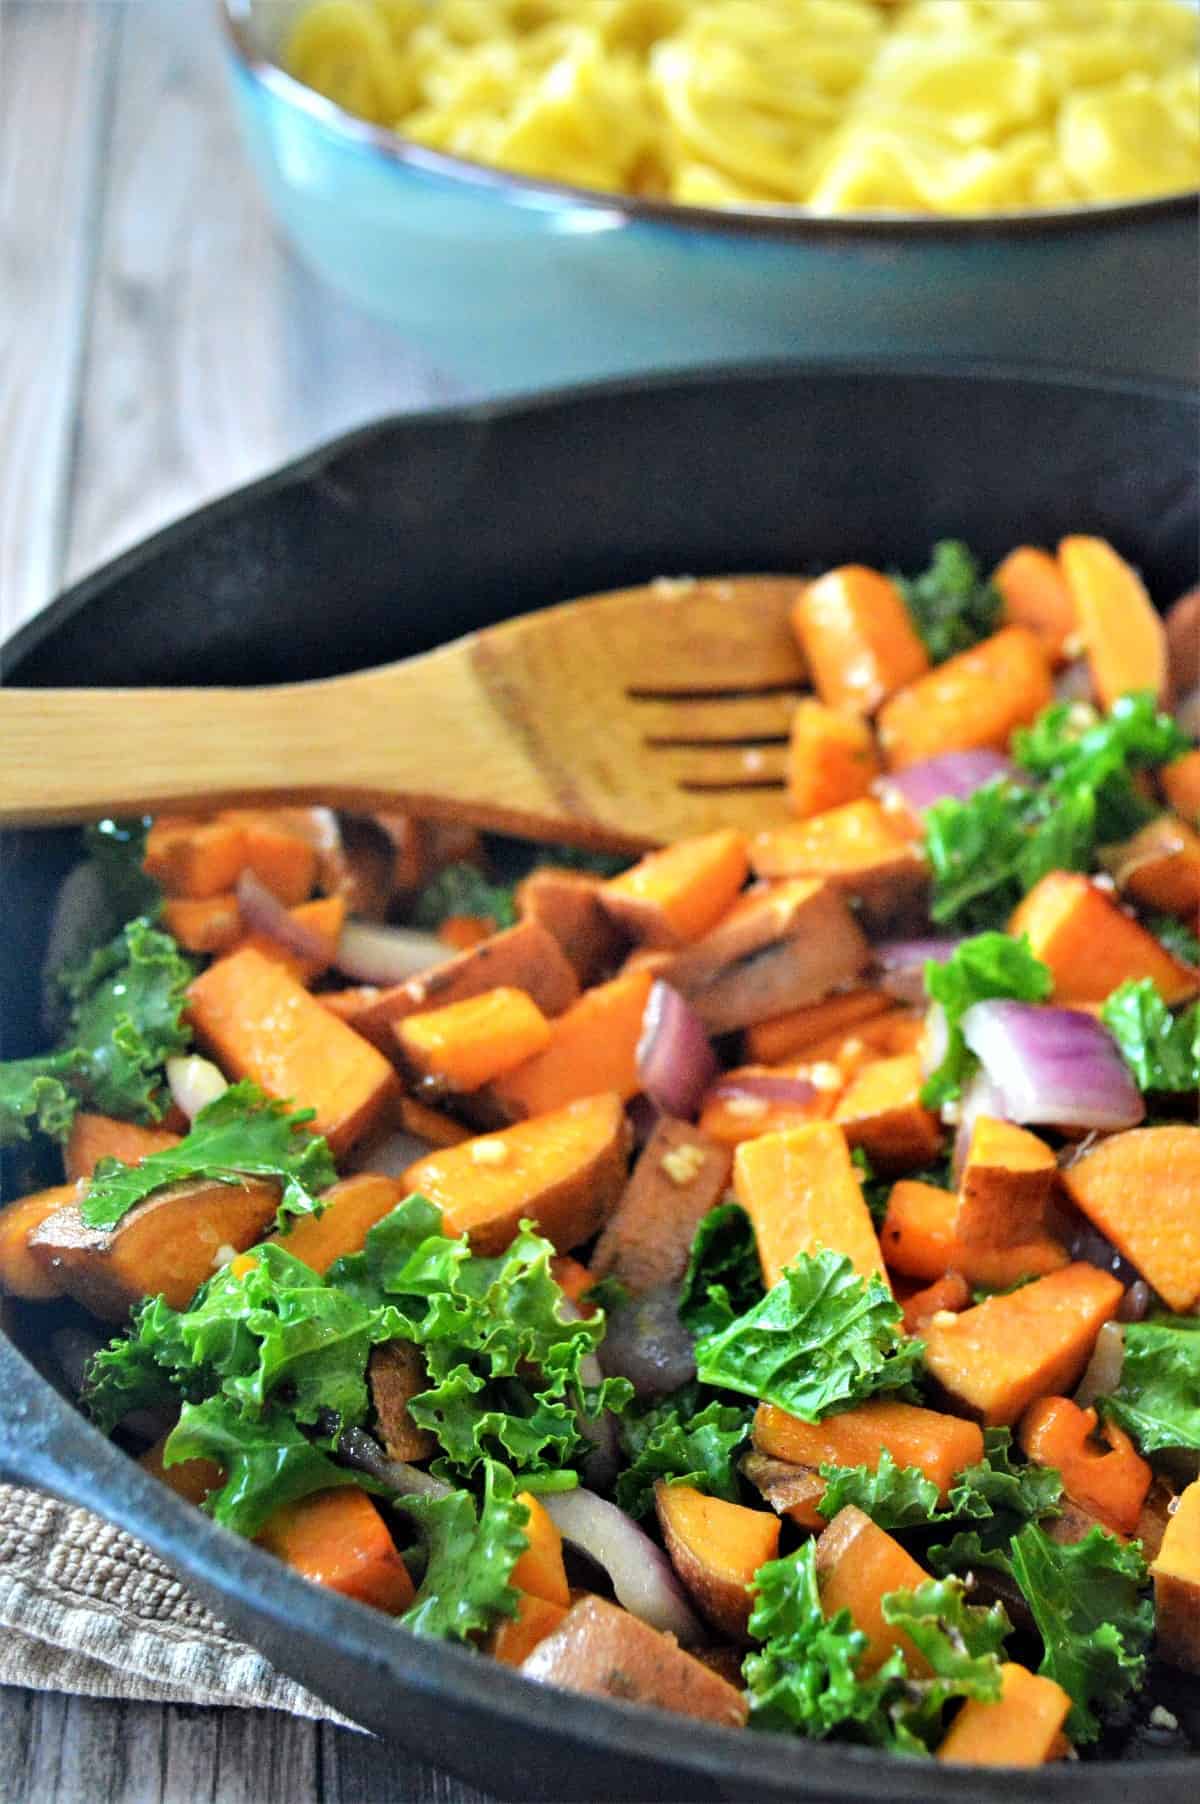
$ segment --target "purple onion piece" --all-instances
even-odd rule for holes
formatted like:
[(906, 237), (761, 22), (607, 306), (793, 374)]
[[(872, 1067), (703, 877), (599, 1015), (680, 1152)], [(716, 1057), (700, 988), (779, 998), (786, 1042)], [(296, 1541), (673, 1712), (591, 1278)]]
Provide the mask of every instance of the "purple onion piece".
[(975, 1004), (962, 1017), (962, 1032), (1004, 1100), (1004, 1118), (1019, 1123), (1116, 1130), (1134, 1127), (1144, 1119), (1145, 1103), (1108, 1032), (1093, 1016), (1080, 1011), (995, 998)]
[(704, 1102), (734, 1100), (740, 1098), (749, 1098), (768, 1104), (779, 1104), (805, 1108), (819, 1095), (818, 1089), (807, 1077), (780, 1075), (765, 1073), (735, 1074), (717, 1081), (707, 1093)]
[(964, 800), (985, 784), (999, 777), (1014, 779), (1017, 775), (1016, 768), (1006, 756), (990, 748), (977, 748), (943, 754), (908, 766), (877, 779), (873, 787), (886, 806), (918, 815), (938, 801), (949, 798)]
[(545, 1494), (540, 1500), (566, 1541), (592, 1559), (607, 1573), (618, 1603), (655, 1629), (674, 1634), (683, 1645), (703, 1640), (702, 1626), (689, 1604), (668, 1559), (657, 1546), (622, 1510), (583, 1487), (571, 1491)]
[(640, 1150), (651, 1138), (661, 1118), (661, 1112), (644, 1094), (638, 1093), (627, 1105), (626, 1112), (633, 1138), (634, 1146)]
[(439, 1497), (449, 1495), (453, 1487), (419, 1468), (404, 1462), (390, 1460), (371, 1434), (360, 1428), (352, 1428), (342, 1432), (336, 1449), (345, 1463), (369, 1474), (398, 1496), (416, 1496)]
[(719, 1067), (709, 1036), (698, 1016), (679, 993), (661, 980), (655, 980), (648, 995), (636, 1057), (642, 1090), (653, 1104), (668, 1114), (684, 1120), (693, 1118)]
[(1074, 1402), (1081, 1408), (1090, 1408), (1098, 1397), (1113, 1394), (1120, 1384), (1124, 1357), (1124, 1329), (1119, 1323), (1111, 1321), (1101, 1327), (1091, 1357), (1074, 1394)]
[(638, 1297), (632, 1297), (607, 1310), (606, 1334), (598, 1349), (599, 1364), (606, 1375), (628, 1377), (641, 1400), (667, 1396), (695, 1376), (694, 1342), (678, 1318), (679, 1285), (662, 1285)]
[(343, 928), (333, 962), (339, 971), (356, 981), (368, 984), (390, 985), (407, 981), (448, 960), (448, 948), (433, 935), (417, 930), (352, 919)]
[(239, 910), (243, 922), (250, 931), (261, 932), (298, 957), (324, 962), (328, 955), (328, 943), (321, 935), (294, 918), (289, 911), (250, 868), (245, 868), (238, 877), (236, 891)]
[(1153, 1293), (1149, 1284), (1143, 1279), (1139, 1278), (1129, 1285), (1118, 1309), (1116, 1319), (1122, 1323), (1135, 1323), (1144, 1320), (1149, 1311), (1153, 1301)]
[(880, 987), (899, 1001), (918, 1006), (925, 1000), (924, 971), (927, 962), (946, 963), (961, 942), (955, 935), (923, 938), (885, 941), (874, 947), (875, 962), (880, 974)]

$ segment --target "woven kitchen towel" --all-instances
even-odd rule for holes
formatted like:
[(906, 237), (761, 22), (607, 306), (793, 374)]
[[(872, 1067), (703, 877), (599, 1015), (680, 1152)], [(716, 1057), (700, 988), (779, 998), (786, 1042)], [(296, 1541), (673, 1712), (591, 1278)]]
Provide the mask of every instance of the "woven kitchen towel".
[(274, 1708), (345, 1724), (346, 1720), (239, 1641), (181, 1583), (159, 1559), (135, 1539), (88, 1512), (25, 1489), (0, 1484), (0, 1683), (122, 1699)]

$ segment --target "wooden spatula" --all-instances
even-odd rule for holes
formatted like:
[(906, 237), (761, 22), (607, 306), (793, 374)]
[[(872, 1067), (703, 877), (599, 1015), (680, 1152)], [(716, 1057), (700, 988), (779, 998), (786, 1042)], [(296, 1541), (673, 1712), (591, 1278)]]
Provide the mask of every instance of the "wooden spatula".
[(347, 807), (400, 809), (537, 838), (628, 849), (732, 824), (754, 829), (782, 818), (785, 741), (803, 667), (786, 615), (800, 578), (676, 579), (569, 603), (493, 627), (407, 661), (334, 679), (262, 688), (0, 690), (0, 824), (73, 822), (112, 813), (174, 811), (251, 801), (326, 802)]

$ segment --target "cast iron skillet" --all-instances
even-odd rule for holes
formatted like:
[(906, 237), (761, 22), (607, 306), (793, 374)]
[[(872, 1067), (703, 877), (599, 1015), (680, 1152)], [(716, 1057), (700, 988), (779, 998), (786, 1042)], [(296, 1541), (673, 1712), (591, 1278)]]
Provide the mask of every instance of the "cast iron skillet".
[[(1070, 529), (1106, 534), (1143, 568), (1153, 594), (1169, 598), (1195, 580), (1197, 398), (1184, 390), (997, 370), (820, 365), (662, 379), (390, 421), (357, 433), (176, 525), (74, 588), (15, 637), (4, 654), (4, 680), (25, 685), (276, 681), (316, 676), (414, 652), (518, 610), (664, 573), (814, 568), (849, 559), (919, 568), (936, 537), (961, 534), (992, 562), (1019, 540), (1048, 544)], [(397, 1632), (367, 1610), (306, 1585), (261, 1551), (213, 1526), (98, 1436), (35, 1370), (48, 1319), (44, 1309), (9, 1307), (0, 1339), (0, 1471), (97, 1509), (150, 1544), (250, 1643), (357, 1721), (487, 1789), (527, 1798), (1001, 1801), (1105, 1804), (1128, 1793), (1127, 1765), (1066, 1764), (1020, 1776), (963, 1771), (729, 1730), (536, 1688), (500, 1666)], [(36, 1049), (36, 976), (52, 892), (73, 857), (71, 834), (40, 832), (0, 840), (0, 961), (6, 1058)], [(1194, 1798), (1200, 1766), (1175, 1756), (1139, 1768), (1162, 1802)], [(10, 1195), (30, 1174), (10, 1171)]]

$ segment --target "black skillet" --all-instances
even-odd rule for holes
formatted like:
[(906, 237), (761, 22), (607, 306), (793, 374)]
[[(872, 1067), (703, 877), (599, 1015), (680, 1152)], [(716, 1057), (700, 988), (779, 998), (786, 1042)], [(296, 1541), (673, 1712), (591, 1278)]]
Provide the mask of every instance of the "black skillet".
[[(963, 536), (990, 562), (1019, 541), (1050, 544), (1068, 530), (1105, 534), (1142, 568), (1153, 594), (1167, 600), (1196, 580), (1197, 398), (1183, 389), (998, 370), (829, 365), (692, 376), (400, 419), (364, 430), (177, 524), (69, 591), (4, 649), (3, 679), (20, 685), (268, 682), (312, 677), (401, 657), (518, 611), (665, 573), (817, 568), (848, 560), (919, 568), (936, 537)], [(1133, 1742), (1139, 1763), (1070, 1763), (1023, 1774), (957, 1771), (845, 1749), (742, 1733), (542, 1689), (487, 1661), (410, 1637), (362, 1608), (302, 1583), (264, 1553), (216, 1528), (141, 1471), (82, 1420), (36, 1370), (51, 1314), (9, 1305), (0, 1337), (0, 1472), (97, 1509), (153, 1546), (248, 1642), (355, 1720), (488, 1790), (522, 1798), (856, 1800), (1117, 1802), (1135, 1781), (1152, 1783), (1158, 1804), (1197, 1798), (1200, 1763)], [(37, 974), (51, 895), (73, 856), (72, 834), (45, 832), (0, 837), (0, 894), (3, 1057), (36, 1049)], [(9, 1167), (8, 1196), (31, 1175)]]

